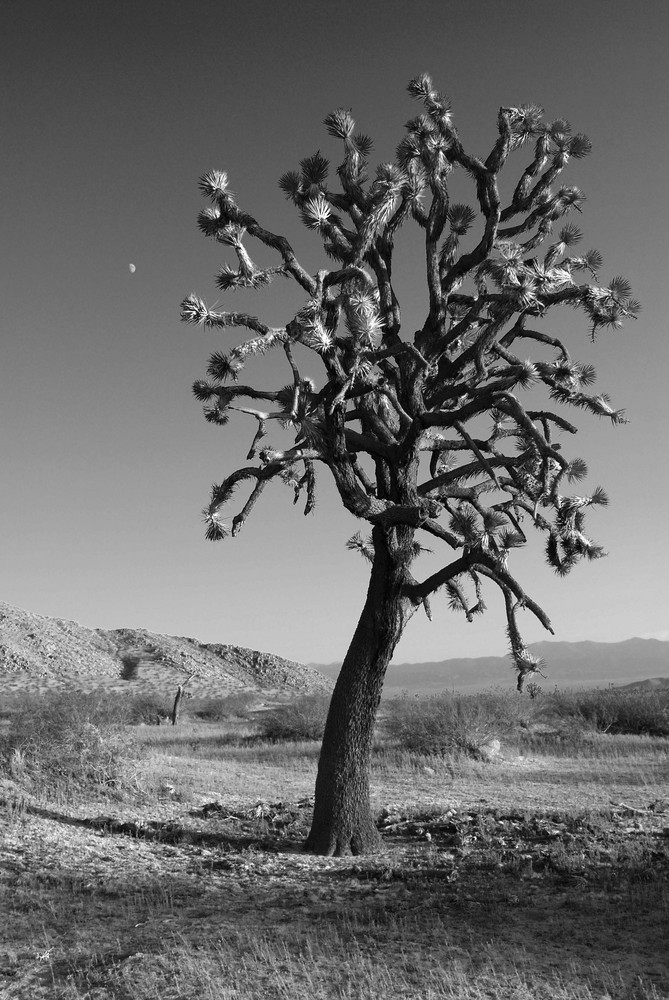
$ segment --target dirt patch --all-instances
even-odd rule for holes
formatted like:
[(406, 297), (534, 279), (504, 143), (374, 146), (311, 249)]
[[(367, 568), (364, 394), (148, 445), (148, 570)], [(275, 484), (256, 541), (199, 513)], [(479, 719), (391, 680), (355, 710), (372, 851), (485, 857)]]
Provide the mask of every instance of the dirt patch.
[[(493, 957), (498, 968), (545, 975), (571, 967), (593, 988), (608, 989), (610, 996), (631, 997), (640, 982), (654, 986), (659, 997), (669, 996), (669, 956), (666, 949), (669, 908), (669, 817), (661, 809), (615, 806), (607, 816), (570, 818), (558, 814), (535, 816), (486, 809), (405, 815), (387, 810), (379, 820), (384, 849), (374, 858), (322, 859), (301, 852), (312, 809), (311, 799), (231, 808), (221, 799), (192, 805), (164, 802), (138, 815), (136, 810), (85, 811), (50, 806), (16, 797), (6, 788), (1, 847), (4, 924), (0, 970), (7, 997), (40, 996), (42, 980), (63, 987), (81, 975), (82, 954), (90, 977), (92, 954), (100, 966), (118, 966), (140, 954), (157, 958), (178, 940), (185, 949), (211, 949), (247, 933), (251, 938), (306, 943), (315, 934), (333, 941), (355, 941), (356, 948), (390, 968), (410, 952), (421, 967), (433, 955), (455, 958), (466, 971)], [(592, 964), (608, 954), (610, 971), (620, 986), (616, 994)]]

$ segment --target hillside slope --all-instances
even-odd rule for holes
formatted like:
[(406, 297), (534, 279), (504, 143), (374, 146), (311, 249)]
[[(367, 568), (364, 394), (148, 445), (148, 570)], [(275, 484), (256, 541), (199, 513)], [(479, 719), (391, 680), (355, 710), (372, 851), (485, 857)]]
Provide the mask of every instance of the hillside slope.
[[(136, 692), (171, 690), (193, 672), (189, 690), (195, 696), (222, 695), (243, 690), (277, 693), (327, 691), (332, 687), (327, 678), (314, 669), (268, 653), (230, 645), (199, 643), (196, 639), (158, 634), (140, 629), (123, 628), (114, 630), (92, 629), (74, 622), (42, 616), (0, 602), (0, 677), (3, 691), (59, 689), (63, 688), (125, 690), (132, 684)], [(138, 664), (137, 679), (129, 682), (121, 679), (122, 664), (133, 660)]]

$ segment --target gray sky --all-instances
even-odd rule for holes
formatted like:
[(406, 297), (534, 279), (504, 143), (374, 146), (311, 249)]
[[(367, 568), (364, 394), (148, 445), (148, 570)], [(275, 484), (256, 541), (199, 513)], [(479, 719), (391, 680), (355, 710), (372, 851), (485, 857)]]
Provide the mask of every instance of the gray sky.
[[(551, 615), (558, 640), (610, 640), (669, 632), (666, 574), (669, 550), (664, 512), (669, 484), (664, 425), (669, 352), (666, 329), (668, 204), (666, 195), (669, 7), (664, 0), (562, 0), (477, 0), (245, 3), (159, 0), (40, 3), (11, 0), (4, 12), (0, 47), (5, 83), (1, 97), (4, 143), (0, 156), (3, 244), (0, 297), (2, 356), (0, 375), (1, 540), (0, 601), (103, 628), (127, 625), (264, 649), (303, 661), (341, 660), (362, 605), (367, 579), (365, 564), (344, 545), (359, 526), (339, 505), (323, 472), (317, 514), (305, 519), (284, 486), (271, 489), (236, 540), (206, 543), (200, 515), (211, 485), (243, 463), (253, 429), (241, 418), (220, 429), (206, 423), (189, 387), (204, 374), (209, 352), (233, 343), (234, 331), (205, 332), (179, 323), (179, 302), (190, 290), (223, 301), (212, 280), (227, 252), (199, 235), (195, 220), (202, 203), (196, 180), (208, 168), (226, 169), (239, 203), (267, 227), (289, 235), (304, 266), (315, 272), (322, 259), (316, 239), (301, 227), (276, 180), (319, 147), (336, 165), (341, 150), (320, 123), (337, 106), (351, 107), (359, 129), (376, 139), (372, 163), (391, 159), (405, 122), (417, 112), (404, 90), (409, 79), (425, 69), (451, 100), (461, 139), (475, 153), (487, 153), (495, 140), (498, 106), (541, 103), (550, 117), (566, 117), (594, 142), (591, 157), (571, 163), (563, 177), (585, 191), (583, 247), (596, 246), (605, 256), (602, 282), (623, 273), (644, 305), (639, 321), (590, 344), (585, 316), (569, 310), (556, 321), (574, 356), (597, 366), (599, 388), (627, 410), (631, 424), (617, 428), (576, 411), (571, 416), (582, 430), (568, 450), (589, 462), (588, 486), (604, 485), (612, 505), (590, 518), (590, 530), (611, 554), (558, 580), (544, 563), (541, 540), (514, 565), (523, 584)], [(398, 662), (505, 653), (502, 610), (491, 592), (489, 614), (469, 626), (435, 597), (433, 623), (416, 615), (395, 655)], [(286, 283), (266, 293), (225, 296), (224, 307), (248, 310), (274, 326), (287, 323), (302, 297)], [(425, 309), (422, 268), (407, 230), (400, 289), (407, 330)], [(528, 616), (524, 633), (529, 641), (548, 637)]]

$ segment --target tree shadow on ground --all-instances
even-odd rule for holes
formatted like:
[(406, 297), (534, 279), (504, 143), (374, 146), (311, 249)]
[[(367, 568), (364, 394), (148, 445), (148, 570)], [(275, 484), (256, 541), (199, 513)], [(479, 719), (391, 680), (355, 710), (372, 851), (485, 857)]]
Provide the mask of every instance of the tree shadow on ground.
[[(45, 837), (16, 838), (12, 910), (24, 907), (32, 925), (44, 927), (62, 943), (63, 954), (57, 969), (71, 975), (83, 925), (103, 965), (118, 963), (135, 953), (162, 954), (169, 941), (214, 948), (221, 935), (242, 933), (300, 951), (312, 940), (334, 942), (344, 956), (351, 943), (376, 962), (398, 947), (424, 960), (461, 952), (471, 962), (495, 959), (528, 967), (563, 969), (567, 960), (587, 964), (596, 956), (616, 955), (616, 962), (669, 988), (664, 926), (669, 909), (669, 840), (660, 831), (629, 833), (629, 816), (606, 822), (477, 812), (382, 818), (382, 850), (372, 857), (316, 858), (301, 850), (313, 803), (306, 799), (294, 804), (266, 803), (233, 813), (220, 803), (208, 803), (174, 820), (123, 821), (110, 816), (76, 817), (50, 807), (27, 805), (28, 825), (34, 815)], [(51, 829), (52, 824), (72, 829), (73, 837)]]

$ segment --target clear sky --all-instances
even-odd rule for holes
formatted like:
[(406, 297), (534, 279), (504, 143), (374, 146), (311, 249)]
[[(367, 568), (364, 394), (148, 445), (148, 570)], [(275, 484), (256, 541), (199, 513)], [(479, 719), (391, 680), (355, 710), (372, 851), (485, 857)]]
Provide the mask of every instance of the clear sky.
[[(600, 388), (627, 410), (631, 424), (617, 428), (575, 410), (571, 416), (582, 429), (569, 451), (588, 460), (588, 488), (601, 483), (612, 498), (610, 507), (590, 517), (590, 530), (611, 554), (558, 580), (544, 563), (540, 540), (516, 568), (523, 584), (551, 615), (558, 639), (614, 641), (636, 635), (669, 634), (666, 410), (669, 351), (667, 336), (669, 93), (666, 65), (669, 19), (667, 0), (412, 0), (233, 2), (225, 0), (8, 1), (3, 11), (0, 175), (2, 210), (0, 421), (0, 601), (99, 627), (132, 626), (259, 648), (309, 663), (342, 659), (364, 598), (367, 567), (344, 544), (359, 526), (339, 506), (323, 472), (317, 514), (305, 519), (284, 486), (274, 486), (236, 540), (206, 543), (200, 515), (212, 484), (244, 463), (251, 427), (240, 418), (223, 429), (205, 423), (190, 384), (205, 373), (208, 354), (231, 343), (230, 331), (207, 332), (179, 323), (179, 302), (191, 290), (215, 302), (214, 274), (226, 259), (224, 248), (202, 238), (196, 226), (199, 175), (210, 168), (225, 169), (238, 202), (267, 227), (290, 237), (304, 266), (315, 272), (321, 261), (316, 240), (301, 227), (276, 180), (318, 147), (337, 164), (341, 149), (320, 124), (335, 107), (351, 107), (359, 129), (376, 139), (372, 162), (390, 160), (405, 123), (417, 110), (404, 90), (409, 79), (425, 70), (451, 99), (461, 138), (473, 152), (487, 154), (495, 139), (498, 106), (541, 103), (550, 117), (566, 117), (594, 142), (591, 157), (569, 164), (564, 179), (584, 189), (583, 243), (604, 253), (603, 282), (620, 273), (629, 278), (644, 310), (636, 323), (589, 343), (585, 317), (570, 310), (559, 321), (574, 356), (597, 366)], [(398, 662), (506, 653), (502, 610), (491, 592), (489, 613), (469, 626), (435, 597), (433, 623), (415, 615), (395, 655)], [(284, 325), (301, 297), (286, 289), (226, 297), (223, 306), (256, 313), (271, 325)], [(405, 253), (403, 315), (418, 322), (425, 304), (419, 256)], [(528, 617), (525, 633), (529, 642), (549, 637)]]

